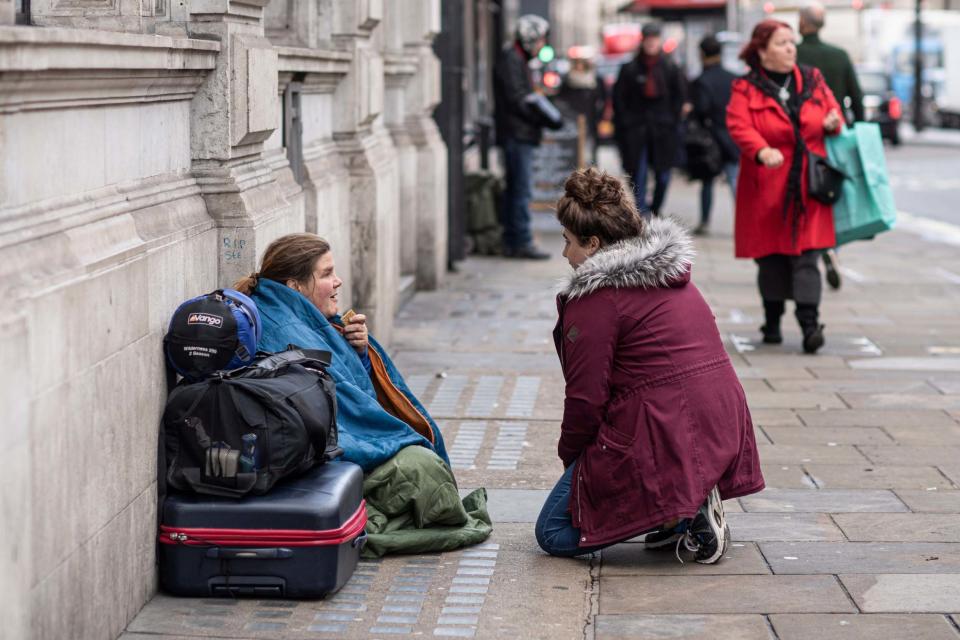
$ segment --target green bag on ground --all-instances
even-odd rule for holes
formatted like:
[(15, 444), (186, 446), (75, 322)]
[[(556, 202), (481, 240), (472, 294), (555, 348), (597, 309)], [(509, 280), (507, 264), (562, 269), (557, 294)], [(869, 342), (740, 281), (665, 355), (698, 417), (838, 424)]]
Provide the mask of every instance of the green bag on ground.
[(858, 123), (851, 129), (845, 127), (839, 135), (827, 137), (826, 143), (828, 158), (831, 164), (847, 176), (843, 183), (841, 198), (833, 205), (837, 246), (857, 240), (867, 239), (892, 228), (895, 224), (896, 212), (892, 190), (889, 183), (882, 138), (878, 123)]
[(392, 553), (422, 553), (447, 551), (482, 542), (492, 533), (492, 524), (487, 510), (485, 489), (477, 489), (461, 500), (453, 474), (440, 457), (426, 447), (409, 446), (367, 475), (363, 486), (368, 522), (366, 526), (367, 542), (362, 552), (363, 557), (378, 557)]
[(498, 255), (502, 253), (502, 228), (499, 222), (499, 209), (504, 185), (500, 178), (486, 171), (480, 171), (464, 175), (464, 191), (467, 231), (472, 243), (472, 252), (481, 255)]

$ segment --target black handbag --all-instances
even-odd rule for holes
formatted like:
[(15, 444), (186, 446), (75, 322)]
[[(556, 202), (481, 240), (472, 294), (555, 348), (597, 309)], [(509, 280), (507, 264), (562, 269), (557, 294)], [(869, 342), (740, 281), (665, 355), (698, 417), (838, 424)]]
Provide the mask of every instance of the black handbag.
[(687, 123), (684, 139), (684, 145), (686, 153), (686, 169), (689, 176), (692, 180), (710, 180), (721, 173), (723, 166), (723, 159), (722, 152), (718, 143), (712, 132), (707, 125), (692, 117)]
[(846, 177), (844, 173), (830, 164), (826, 158), (812, 152), (808, 151), (808, 192), (809, 196), (825, 204), (833, 204), (841, 197), (843, 181)]

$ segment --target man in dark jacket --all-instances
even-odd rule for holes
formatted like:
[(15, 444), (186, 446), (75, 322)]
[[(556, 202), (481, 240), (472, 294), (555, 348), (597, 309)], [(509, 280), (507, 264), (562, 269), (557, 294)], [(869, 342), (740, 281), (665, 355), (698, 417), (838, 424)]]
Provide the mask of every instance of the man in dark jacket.
[(495, 119), (497, 140), (503, 151), (506, 183), (500, 215), (503, 232), (503, 250), (506, 257), (533, 259), (547, 259), (551, 257), (534, 246), (530, 227), (529, 203), (531, 192), (533, 153), (541, 138), (541, 127), (538, 115), (531, 109), (526, 100), (534, 91), (528, 63), (546, 43), (549, 26), (546, 20), (537, 15), (524, 15), (518, 19), (515, 40), (501, 51), (494, 69)]
[(797, 46), (797, 63), (819, 68), (826, 83), (833, 93), (839, 104), (846, 110), (845, 101), (849, 98), (854, 121), (862, 121), (864, 117), (862, 101), (863, 95), (854, 68), (848, 55), (843, 49), (827, 44), (820, 40), (819, 33), (825, 23), (825, 10), (822, 5), (814, 3), (801, 9), (799, 16), (799, 31), (803, 38), (802, 43)]
[[(636, 205), (644, 216), (658, 215), (664, 203), (671, 173), (680, 144), (679, 126), (686, 104), (686, 82), (680, 69), (663, 54), (661, 28), (658, 23), (649, 23), (643, 26), (641, 47), (635, 58), (622, 67), (613, 91), (615, 133), (624, 171), (632, 177)], [(652, 202), (647, 203), (647, 170), (654, 171), (655, 187)]]
[[(842, 49), (822, 42), (818, 36), (825, 23), (825, 9), (820, 3), (813, 3), (799, 10), (799, 30), (804, 40), (797, 47), (797, 63), (819, 68), (825, 81), (842, 109), (845, 118), (847, 118), (847, 100), (851, 101), (849, 107), (853, 121), (864, 121), (864, 115), (862, 102), (863, 96), (854, 68), (847, 53)], [(822, 253), (828, 282), (832, 289), (839, 289), (842, 284), (835, 250), (829, 250)]]
[[(732, 192), (735, 192), (739, 161), (739, 149), (732, 139), (726, 127), (726, 109), (731, 97), (731, 85), (736, 76), (721, 66), (721, 44), (714, 35), (707, 35), (700, 43), (703, 72), (694, 82), (691, 89), (694, 116), (709, 130), (719, 147), (722, 159), (722, 172)], [(706, 235), (708, 228), (713, 196), (713, 177), (702, 180), (701, 193), (701, 220), (694, 232), (697, 235)]]

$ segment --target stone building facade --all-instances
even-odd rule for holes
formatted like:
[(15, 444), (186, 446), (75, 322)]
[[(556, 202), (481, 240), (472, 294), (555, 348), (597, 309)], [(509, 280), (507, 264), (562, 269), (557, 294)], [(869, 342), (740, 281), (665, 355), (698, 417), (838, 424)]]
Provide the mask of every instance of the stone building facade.
[(367, 313), (377, 336), (389, 341), (393, 317), (406, 291), (438, 286), (447, 266), (447, 152), (430, 115), (439, 100), (439, 67), (430, 45), (439, 28), (440, 0), (31, 0), (28, 26), (12, 26), (23, 1), (0, 0), (0, 352), (5, 363), (0, 378), (4, 479), (0, 487), (0, 635), (5, 638), (115, 638), (155, 590), (156, 462), (157, 426), (166, 393), (160, 342), (171, 311), (185, 298), (223, 286), (254, 270), (265, 245), (282, 234), (309, 229), (330, 238), (345, 286), (342, 304)]

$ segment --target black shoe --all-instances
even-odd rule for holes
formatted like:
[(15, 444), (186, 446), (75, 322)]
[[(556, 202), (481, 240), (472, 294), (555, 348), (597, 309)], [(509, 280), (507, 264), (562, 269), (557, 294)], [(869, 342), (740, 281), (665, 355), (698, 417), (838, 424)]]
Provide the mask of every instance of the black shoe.
[(726, 522), (722, 503), (718, 490), (715, 486), (708, 495), (707, 499), (697, 512), (689, 529), (685, 535), (684, 544), (688, 550), (695, 552), (695, 561), (702, 564), (713, 564), (719, 561), (727, 551), (730, 543), (730, 531)]
[(507, 257), (519, 259), (538, 260), (547, 260), (551, 258), (551, 255), (540, 250), (534, 245), (526, 245), (528, 246), (517, 248), (504, 248), (504, 256)]
[(823, 331), (826, 325), (818, 325), (815, 329), (808, 331), (804, 331), (803, 344), (803, 351), (808, 354), (814, 354), (824, 345), (825, 341)]
[(831, 250), (823, 252), (823, 260), (825, 268), (827, 282), (832, 289), (837, 290), (841, 288), (841, 279), (837, 263), (835, 253)]
[(674, 528), (667, 528), (647, 534), (643, 539), (644, 548), (649, 550), (675, 547), (677, 543), (683, 536), (687, 528), (689, 520), (681, 520)]
[(699, 224), (693, 231), (693, 235), (700, 237), (705, 236), (709, 234), (709, 230), (707, 224)]
[(762, 342), (766, 344), (781, 344), (783, 340), (782, 334), (779, 328), (769, 328), (766, 324), (760, 327), (760, 330), (763, 336)]

